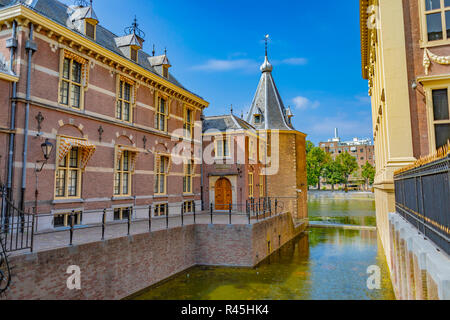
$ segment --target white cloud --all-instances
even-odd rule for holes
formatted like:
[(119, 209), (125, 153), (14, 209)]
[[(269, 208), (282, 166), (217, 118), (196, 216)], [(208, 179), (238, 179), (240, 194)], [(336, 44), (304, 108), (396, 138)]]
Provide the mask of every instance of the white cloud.
[(311, 109), (315, 109), (319, 107), (320, 103), (317, 101), (312, 101), (305, 97), (299, 96), (298, 96), (293, 99), (292, 100), (292, 101), (296, 108), (302, 110)]
[(307, 63), (308, 62), (306, 58), (289, 58), (281, 61), (281, 64), (292, 65), (306, 65)]
[(355, 97), (355, 98), (359, 104), (368, 105), (370, 105), (371, 101), (370, 97), (366, 95), (358, 95), (356, 96)]
[(194, 66), (193, 69), (197, 70), (208, 71), (219, 71), (223, 72), (235, 70), (259, 70), (256, 62), (252, 60), (248, 59), (223, 60), (217, 59), (210, 59), (205, 63), (201, 65)]

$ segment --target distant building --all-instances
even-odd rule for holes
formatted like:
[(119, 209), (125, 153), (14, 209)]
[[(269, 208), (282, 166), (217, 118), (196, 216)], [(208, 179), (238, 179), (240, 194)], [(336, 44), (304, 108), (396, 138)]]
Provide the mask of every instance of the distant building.
[(375, 161), (374, 146), (371, 139), (367, 138), (365, 139), (355, 138), (351, 141), (342, 141), (338, 134), (338, 129), (335, 129), (335, 137), (327, 141), (329, 142), (320, 142), (319, 147), (326, 152), (330, 154), (334, 161), (339, 154), (347, 152), (356, 158), (360, 168), (368, 162), (373, 166), (375, 166)]

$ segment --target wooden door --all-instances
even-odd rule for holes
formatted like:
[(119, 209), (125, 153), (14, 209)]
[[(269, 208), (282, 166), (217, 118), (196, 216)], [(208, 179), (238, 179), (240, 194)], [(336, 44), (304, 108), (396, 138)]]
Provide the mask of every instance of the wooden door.
[(228, 179), (224, 178), (220, 178), (216, 183), (215, 188), (215, 210), (229, 210), (229, 207), (232, 202), (232, 188), (231, 183)]

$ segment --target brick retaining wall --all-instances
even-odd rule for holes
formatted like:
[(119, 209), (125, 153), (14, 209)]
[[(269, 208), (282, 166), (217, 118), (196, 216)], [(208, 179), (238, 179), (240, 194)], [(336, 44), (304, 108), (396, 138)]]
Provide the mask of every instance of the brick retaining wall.
[[(127, 237), (120, 238), (72, 247), (12, 257), (10, 262), (14, 267), (12, 286), (7, 293), (6, 299), (56, 299), (60, 300), (77, 299), (121, 299), (196, 265), (206, 265), (252, 267), (305, 230), (306, 224), (295, 228), (290, 212), (252, 225), (192, 225)], [(67, 268), (75, 264), (81, 268), (81, 290), (70, 291), (65, 284), (69, 276), (66, 272)], [(269, 251), (268, 240), (271, 244)]]

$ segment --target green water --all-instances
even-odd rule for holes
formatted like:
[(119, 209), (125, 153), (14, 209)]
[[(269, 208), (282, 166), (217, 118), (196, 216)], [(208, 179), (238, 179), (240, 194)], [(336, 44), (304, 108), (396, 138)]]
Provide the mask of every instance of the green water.
[[(360, 300), (390, 300), (395, 298), (393, 292), (384, 256), (376, 232), (333, 229), (311, 229), (310, 231), (291, 242), (254, 269), (197, 267), (187, 271), (166, 282), (148, 289), (132, 298), (142, 300), (190, 299), (197, 300), (262, 300), (266, 299), (281, 300), (321, 300), (328, 299), (339, 300), (343, 299)], [(310, 214), (312, 218), (348, 218), (370, 223), (375, 214), (373, 200), (345, 199), (316, 199), (310, 197)], [(367, 268), (373, 264), (381, 268), (381, 290), (368, 290), (367, 285)]]

